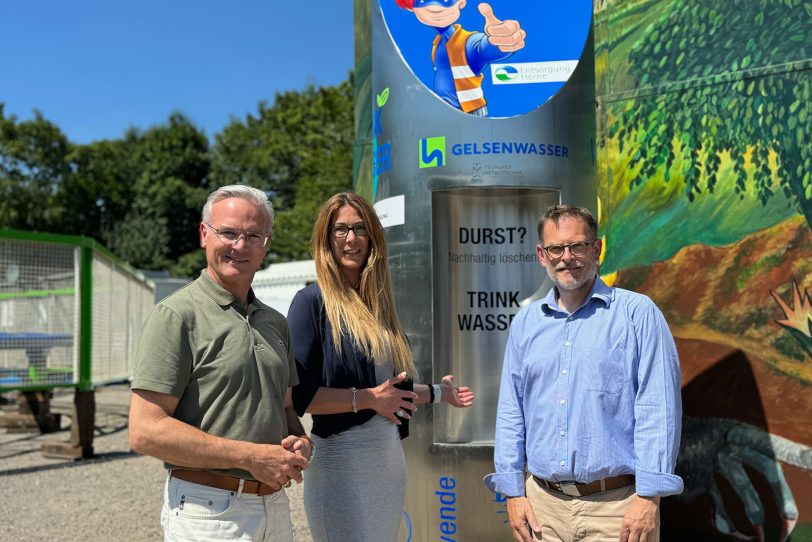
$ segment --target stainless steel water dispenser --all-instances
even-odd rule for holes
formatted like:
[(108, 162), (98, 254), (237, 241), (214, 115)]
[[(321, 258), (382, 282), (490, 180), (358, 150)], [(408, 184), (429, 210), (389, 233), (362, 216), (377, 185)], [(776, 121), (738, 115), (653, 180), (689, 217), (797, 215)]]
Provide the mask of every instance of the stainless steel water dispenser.
[[(356, 19), (370, 25), (372, 52), (372, 133), (367, 144), (371, 146), (373, 177), (371, 196), (387, 229), (390, 266), (399, 317), (408, 335), (422, 382), (439, 382), (443, 374), (454, 373), (458, 384), (471, 386), (478, 396), (472, 409), (459, 410), (443, 405), (421, 405), (411, 423), (411, 436), (403, 442), (408, 468), (407, 497), (401, 539), (419, 542), (434, 540), (513, 540), (506, 522), (505, 497), (489, 492), (481, 478), (493, 470), (493, 438), (500, 372), (510, 321), (523, 305), (546, 294), (551, 286), (535, 256), (537, 219), (549, 205), (562, 202), (596, 208), (594, 56), (591, 37), (591, 2), (574, 2), (558, 8), (569, 18), (581, 16), (582, 33), (569, 32), (568, 39), (580, 40), (576, 53), (564, 52), (559, 59), (528, 59), (518, 54), (485, 69), (483, 84), (491, 112), (508, 111), (514, 88), (517, 103), (538, 91), (539, 100), (535, 107), (499, 118), (484, 118), (459, 111), (441, 98), (415, 63), (430, 62), (430, 35), (425, 56), (411, 54), (407, 48), (423, 40), (408, 27), (397, 29), (396, 25), (418, 24), (392, 0), (372, 0), (370, 16)], [(555, 14), (538, 12), (548, 31), (541, 32), (527, 19), (528, 43), (555, 34)], [(495, 13), (529, 9), (530, 2), (491, 2)], [(464, 9), (463, 25), (476, 24), (476, 6)]]

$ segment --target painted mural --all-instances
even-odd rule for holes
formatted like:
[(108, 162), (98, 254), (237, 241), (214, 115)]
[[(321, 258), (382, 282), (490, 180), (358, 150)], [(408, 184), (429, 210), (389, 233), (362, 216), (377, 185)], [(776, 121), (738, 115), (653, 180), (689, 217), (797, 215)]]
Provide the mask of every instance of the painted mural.
[(591, 20), (591, 3), (585, 0), (537, 3), (518, 0), (491, 0), (484, 2), (469, 0), (378, 0), (390, 35), (398, 47), (404, 61), (415, 76), (440, 99), (450, 107), (468, 114), (484, 117), (501, 118), (522, 115), (537, 108), (548, 100), (564, 85), (574, 71), (583, 50)]
[(685, 478), (685, 493), (663, 503), (663, 540), (812, 540), (812, 200), (812, 0), (596, 0), (594, 16), (598, 112), (600, 222), (606, 245), (601, 272), (618, 286), (646, 293), (662, 308), (676, 339), (683, 368), (684, 427), (678, 473)]

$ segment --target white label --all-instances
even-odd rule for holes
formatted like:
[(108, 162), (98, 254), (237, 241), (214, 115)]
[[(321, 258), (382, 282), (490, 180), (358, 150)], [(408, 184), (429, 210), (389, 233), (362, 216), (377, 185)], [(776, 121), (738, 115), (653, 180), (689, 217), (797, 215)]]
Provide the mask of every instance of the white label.
[(394, 226), (405, 224), (405, 195), (400, 195), (375, 202), (374, 207), (384, 228)]
[(492, 84), (497, 85), (524, 84), (558, 82), (566, 82), (574, 71), (578, 63), (577, 59), (568, 61), (561, 61), (539, 62), (491, 64)]

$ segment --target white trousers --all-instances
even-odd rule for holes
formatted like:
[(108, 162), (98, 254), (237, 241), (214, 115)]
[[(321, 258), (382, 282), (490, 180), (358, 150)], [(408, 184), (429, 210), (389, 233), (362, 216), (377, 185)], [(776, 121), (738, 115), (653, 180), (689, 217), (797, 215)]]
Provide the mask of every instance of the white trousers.
[(265, 496), (260, 496), (228, 491), (188, 482), (169, 477), (166, 481), (161, 520), (165, 542), (241, 540), (277, 542), (293, 542), (289, 502), (284, 490)]

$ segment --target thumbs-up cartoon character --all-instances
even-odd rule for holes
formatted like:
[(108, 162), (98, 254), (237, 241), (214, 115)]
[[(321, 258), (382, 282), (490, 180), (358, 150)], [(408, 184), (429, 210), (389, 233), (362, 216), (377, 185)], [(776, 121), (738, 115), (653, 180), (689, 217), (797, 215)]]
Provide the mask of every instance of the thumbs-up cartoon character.
[(487, 116), (487, 103), (482, 90), (483, 70), (489, 63), (505, 59), (525, 46), (526, 33), (517, 20), (503, 20), (497, 17), (489, 3), (480, 3), (477, 8), (484, 19), (484, 32), (470, 32), (456, 24), (467, 1), (463, 0), (394, 0), (398, 6), (414, 13), (419, 22), (435, 29), (438, 33), (434, 40), (431, 55), (435, 70), (433, 89), (435, 93), (450, 105), (467, 113), (479, 116)]

